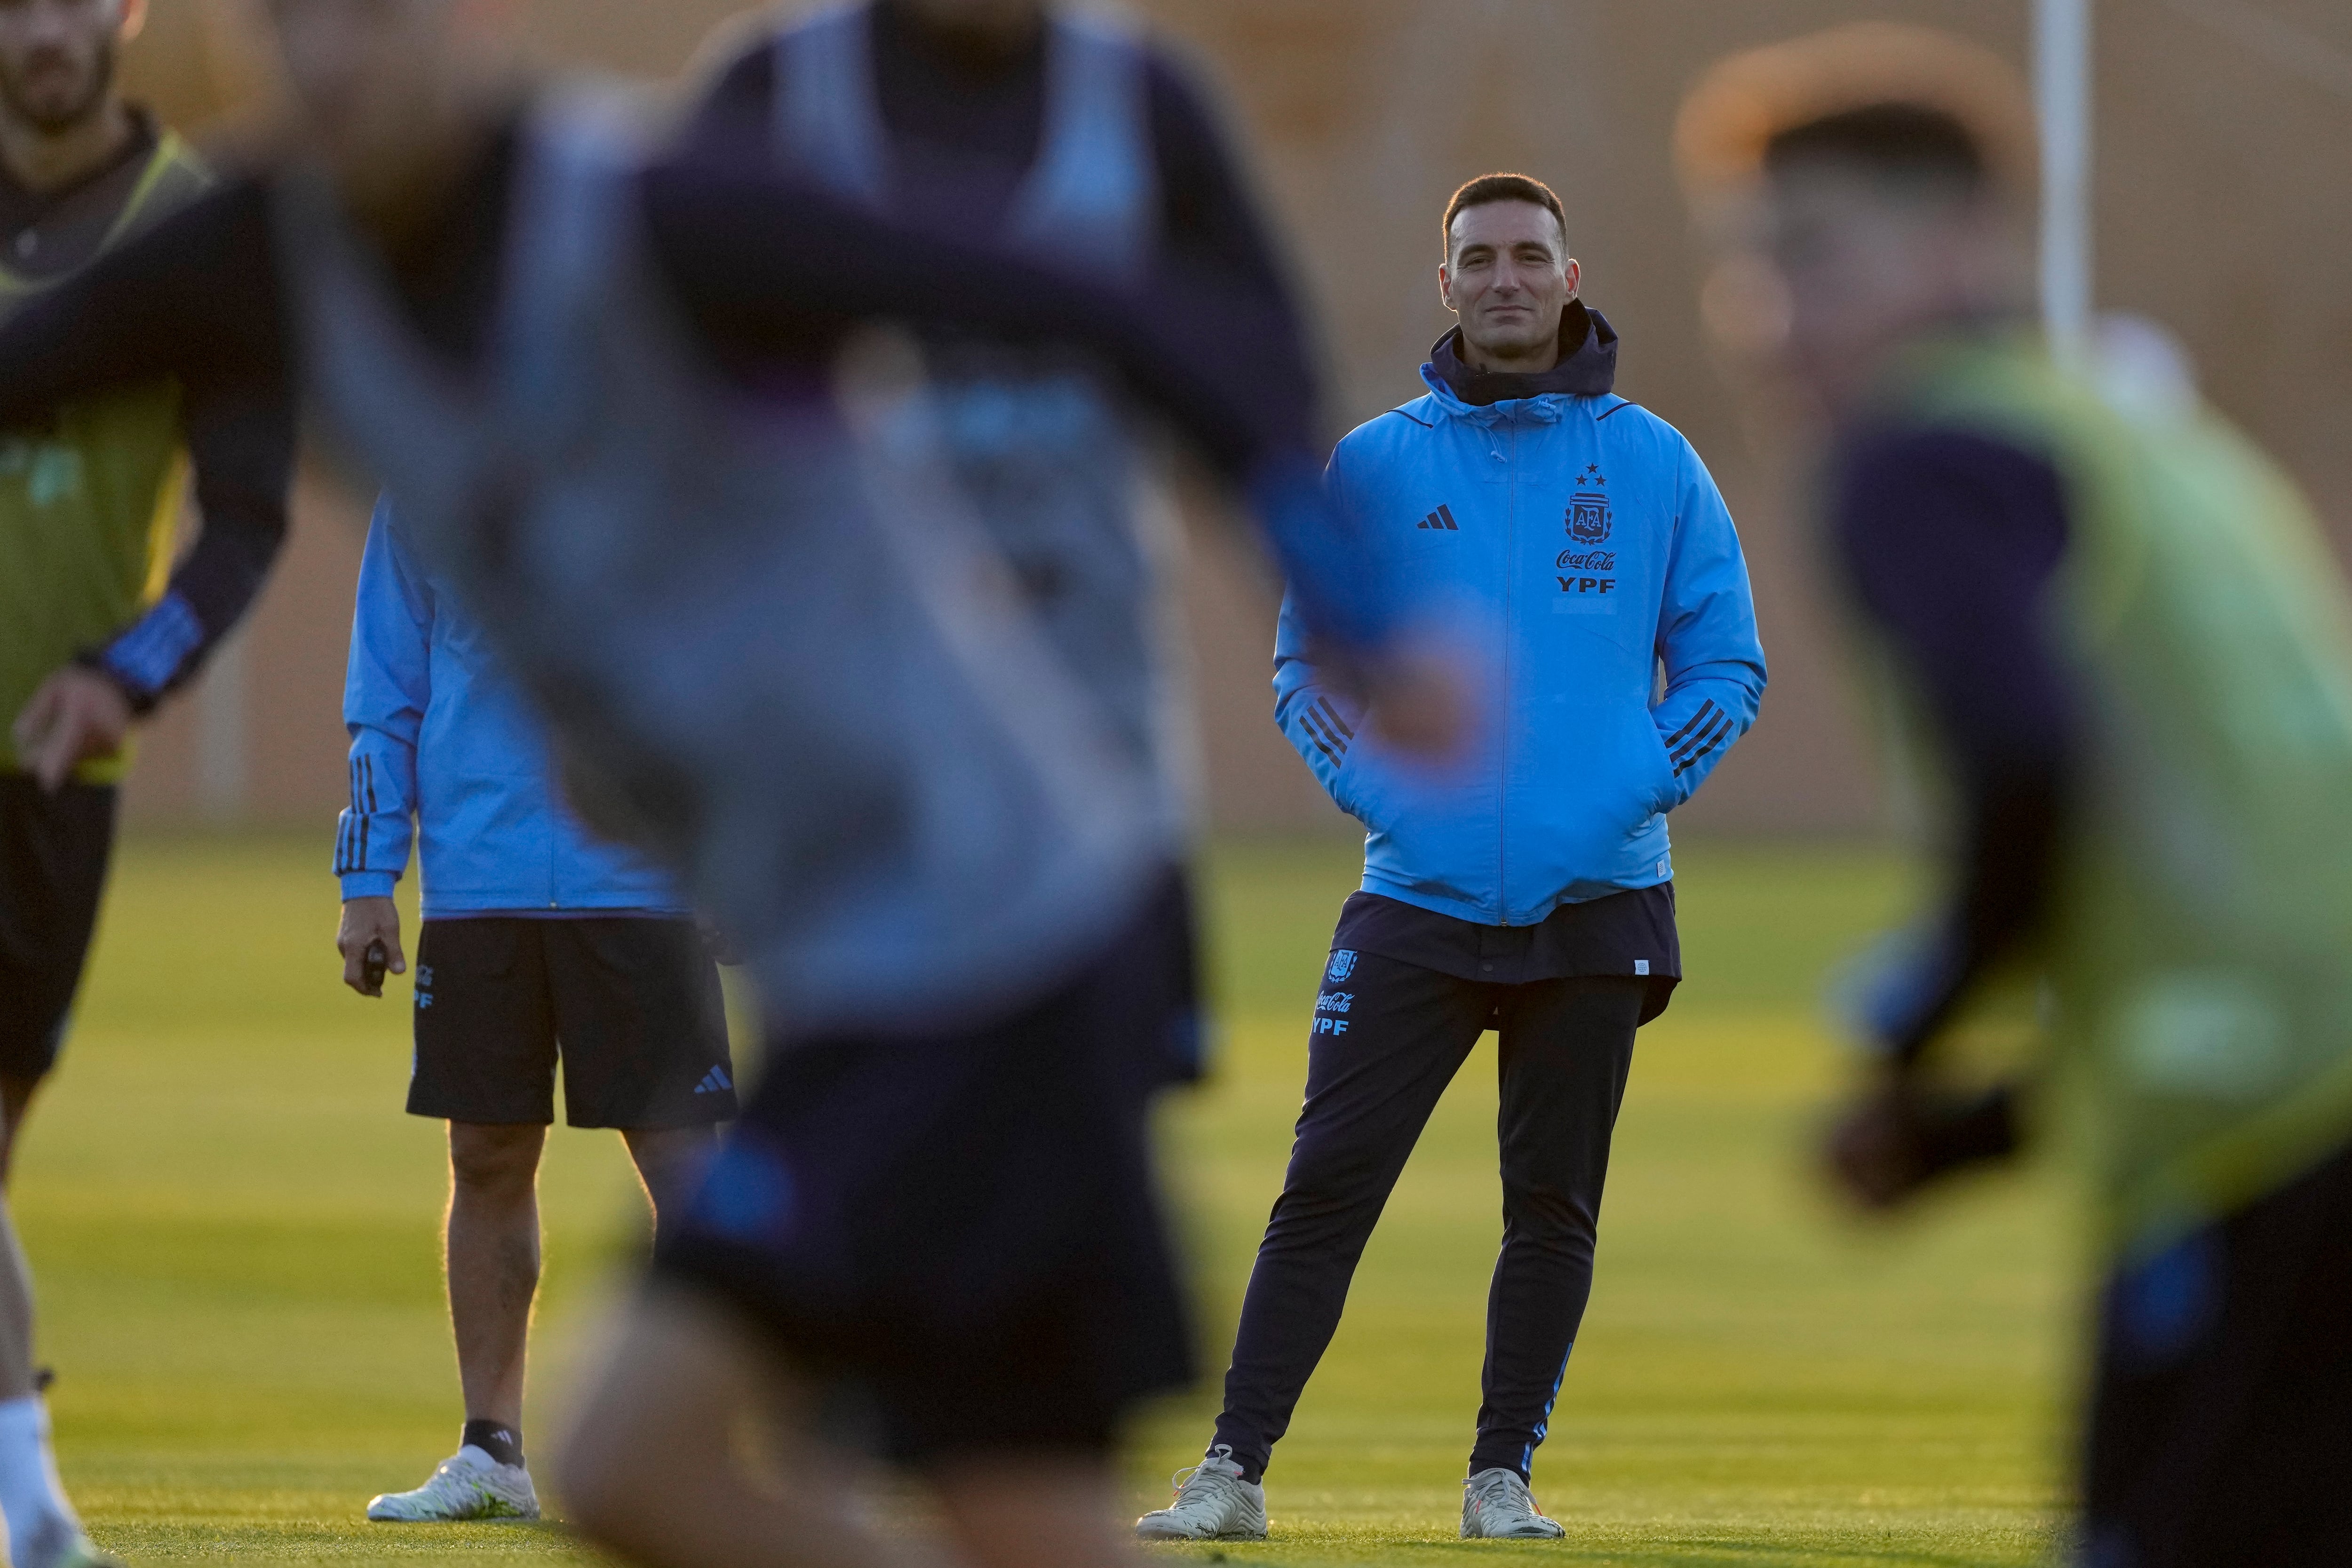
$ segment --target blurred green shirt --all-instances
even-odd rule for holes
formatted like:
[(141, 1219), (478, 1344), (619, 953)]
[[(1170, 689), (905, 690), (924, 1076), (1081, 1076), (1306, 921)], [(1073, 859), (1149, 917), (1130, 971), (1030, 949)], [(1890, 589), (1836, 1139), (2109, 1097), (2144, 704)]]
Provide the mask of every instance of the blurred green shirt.
[[(50, 673), (127, 626), (161, 595), (167, 577), (184, 478), (179, 389), (166, 383), (63, 407), (50, 428), (0, 433), (0, 767), (22, 768), (8, 731), (26, 702)], [(211, 184), (211, 174), (174, 133), (156, 131), (142, 118), (140, 136), (123, 158), (70, 190), (31, 203), (19, 188), (5, 192), (15, 233), (0, 243), (0, 320), (4, 320), (128, 237), (193, 201)], [(86, 763), (76, 775), (90, 783), (114, 783), (129, 767), (129, 748), (121, 754)]]

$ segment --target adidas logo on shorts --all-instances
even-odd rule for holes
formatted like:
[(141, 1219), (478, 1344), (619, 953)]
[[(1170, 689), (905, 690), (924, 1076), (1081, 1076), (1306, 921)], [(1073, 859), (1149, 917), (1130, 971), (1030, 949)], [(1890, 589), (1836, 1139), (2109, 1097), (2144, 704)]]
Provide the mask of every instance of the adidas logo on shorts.
[(727, 1091), (733, 1088), (730, 1077), (723, 1066), (713, 1067), (693, 1091), (697, 1095)]

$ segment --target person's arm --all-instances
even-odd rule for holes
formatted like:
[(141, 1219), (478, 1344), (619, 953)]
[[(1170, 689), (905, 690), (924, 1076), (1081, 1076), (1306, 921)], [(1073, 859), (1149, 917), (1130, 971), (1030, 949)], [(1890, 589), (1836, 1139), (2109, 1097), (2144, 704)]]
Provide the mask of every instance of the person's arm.
[(371, 521), (359, 578), (345, 689), (344, 718), (352, 741), (349, 756), (350, 804), (339, 817), (335, 863), (345, 910), (337, 942), (344, 959), (344, 982), (363, 994), (381, 994), (363, 982), (362, 967), (369, 942), (384, 941), (391, 973), (405, 972), (394, 891), (409, 861), (414, 835), (417, 743), (430, 698), (430, 639), (433, 608), (430, 592), (398, 543), (388, 500), (380, 498)]
[(2068, 538), (2063, 492), (2058, 473), (2045, 459), (1981, 435), (1929, 430), (1880, 437), (1853, 456), (1839, 499), (1836, 541), (1861, 605), (1921, 698), (1952, 773), (1959, 826), (1946, 902), (1907, 959), (1889, 967), (1863, 1004), (1877, 1044), (1898, 1063), (1916, 1060), (1978, 979), (2036, 928), (2048, 903), (2079, 722), (2072, 677), (2050, 634), (2046, 601)]
[(1755, 720), (1767, 678), (1746, 564), (1733, 522), (1708, 470), (1685, 445), (1675, 531), (1654, 646), (1665, 676), (1665, 689), (1652, 711), (1675, 778), (1669, 806), (1685, 802)]
[(198, 545), (175, 571), (163, 599), (120, 636), (49, 678), (14, 721), (18, 747), (46, 787), (56, 787), (80, 761), (117, 751), (132, 719), (191, 674), (250, 601), (282, 539), (291, 461), (293, 410), (263, 195), (249, 181), (217, 190), (98, 262), (0, 326), (0, 429), (47, 429), (62, 405), (121, 388), (177, 381), (205, 526)]
[(1156, 167), (1160, 185), (1161, 247), (1192, 266), (1278, 298), (1291, 299), (1295, 292), (1241, 162), (1222, 129), (1223, 120), (1191, 75), (1162, 52), (1154, 48), (1147, 62), (1148, 112)]
[(1903, 431), (1871, 438), (1849, 455), (1837, 500), (1834, 539), (1857, 599), (1918, 692), (1952, 769), (1960, 822), (1946, 902), (1918, 941), (1906, 944), (1863, 982), (1856, 1013), (1883, 1061), (1872, 1085), (1832, 1130), (1826, 1151), (1830, 1167), (1850, 1195), (1871, 1208), (1891, 1208), (1943, 1174), (2011, 1154), (2022, 1141), (2020, 1080), (1958, 1095), (1926, 1084), (1922, 1060), (1942, 1026), (1984, 973), (2038, 927), (2051, 894), (2079, 723), (2071, 677), (2049, 634), (2046, 600), (2068, 537), (2063, 489), (2056, 470), (2043, 458), (1984, 437), (1952, 431)]
[(1339, 773), (1367, 716), (1352, 693), (1336, 692), (1318, 670), (1308, 633), (1289, 595), (1286, 595), (1277, 623), (1274, 681), (1276, 722), (1331, 799), (1344, 810), (1349, 807), (1339, 784)]
[[(1324, 502), (1315, 438), (1318, 384), (1287, 300), (1172, 258), (1134, 289), (1055, 270), (969, 236), (919, 231), (793, 178), (751, 149), (717, 150), (707, 144), (650, 168), (642, 191), (656, 256), (677, 302), (717, 358), (743, 372), (777, 361), (819, 366), (850, 325), (879, 317), (946, 323), (1015, 340), (1064, 342), (1104, 355), (1242, 491), (1317, 633), (1348, 650), (1380, 650), (1396, 624), (1396, 608), (1363, 571), (1358, 552)], [(843, 280), (855, 277), (857, 297), (847, 301)]]
[(167, 694), (190, 679), (255, 600), (284, 542), (295, 444), (295, 411), (286, 387), (209, 385), (189, 391), (183, 423), (194, 476), (202, 533), (185, 558), (173, 571), (163, 595), (137, 620), (101, 646), (84, 651), (78, 662), (103, 673), (121, 688), (134, 714), (149, 713)]

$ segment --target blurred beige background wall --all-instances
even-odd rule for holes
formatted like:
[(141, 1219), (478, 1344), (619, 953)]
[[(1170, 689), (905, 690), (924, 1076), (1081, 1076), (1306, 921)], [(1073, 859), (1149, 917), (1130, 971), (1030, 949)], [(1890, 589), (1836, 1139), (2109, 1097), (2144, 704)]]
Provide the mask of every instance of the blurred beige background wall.
[[(1854, 739), (1798, 503), (1803, 478), (1743, 414), (1712, 367), (1690, 304), (1700, 265), (1672, 186), (1666, 137), (1681, 89), (1709, 59), (1737, 47), (1864, 16), (1929, 21), (1977, 37), (2023, 64), (2026, 0), (1144, 0), (1136, 9), (1192, 53), (1235, 111), (1325, 330), (1332, 368), (1334, 432), (1417, 394), (1421, 355), (1447, 322), (1433, 296), (1437, 212), (1456, 183), (1490, 168), (1520, 168), (1550, 181), (1564, 196), (1590, 298), (1623, 333), (1620, 389), (1685, 430), (1723, 483), (1748, 549), (1774, 679), (1759, 725), (1677, 822), (1711, 832), (1862, 832), (1874, 821), (1866, 763)], [(2340, 536), (2352, 520), (2352, 299), (2342, 282), (2352, 220), (2352, 8), (2333, 0), (2105, 0), (2097, 7), (2096, 227), (2099, 306), (2152, 315), (2186, 339), (2214, 397), (2299, 474)], [(235, 656), (154, 727), (131, 798), (140, 817), (241, 816), (330, 823), (343, 788), (340, 684), (361, 518), (352, 500), (314, 481), (304, 486), (295, 542)], [(1197, 545), (1189, 584), (1212, 811), (1228, 827), (1345, 829), (1269, 723), (1270, 603), (1238, 554), (1210, 528)], [(199, 124), (255, 87), (254, 38), (242, 0), (154, 0), (155, 22), (132, 67), (140, 90), (169, 116)], [(724, 0), (535, 0), (531, 26), (550, 58), (663, 79), (683, 70), (709, 28), (741, 8)]]

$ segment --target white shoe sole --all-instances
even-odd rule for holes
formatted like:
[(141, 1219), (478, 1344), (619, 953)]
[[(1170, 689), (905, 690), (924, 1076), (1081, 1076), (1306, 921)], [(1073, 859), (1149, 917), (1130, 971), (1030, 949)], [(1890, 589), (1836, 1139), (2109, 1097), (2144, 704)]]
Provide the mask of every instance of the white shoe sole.
[(493, 1510), (458, 1514), (403, 1511), (396, 1507), (385, 1508), (381, 1499), (370, 1502), (365, 1517), (369, 1522), (408, 1523), (475, 1522), (529, 1522), (540, 1519), (540, 1511), (535, 1506), (526, 1510), (501, 1500)]
[(1139, 1528), (1136, 1531), (1137, 1540), (1152, 1542), (1225, 1542), (1265, 1541), (1268, 1537), (1265, 1531), (1230, 1531), (1209, 1535), (1199, 1535), (1188, 1533), (1148, 1531)]
[(1535, 1540), (1557, 1540), (1564, 1538), (1566, 1532), (1563, 1527), (1549, 1530), (1533, 1529), (1501, 1534), (1475, 1533), (1467, 1530), (1462, 1531), (1461, 1539), (1467, 1540), (1480, 1539), (1525, 1541)]

